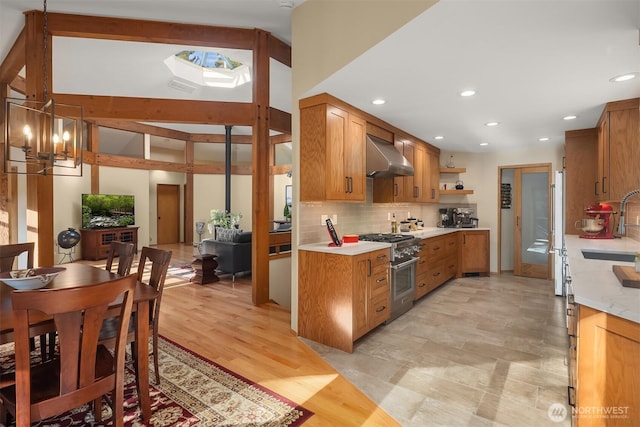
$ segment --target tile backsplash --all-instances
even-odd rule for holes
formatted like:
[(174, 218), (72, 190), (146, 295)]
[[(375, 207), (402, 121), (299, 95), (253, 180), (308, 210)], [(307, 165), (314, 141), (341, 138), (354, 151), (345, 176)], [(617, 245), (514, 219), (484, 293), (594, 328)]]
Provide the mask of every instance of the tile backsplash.
[[(439, 216), (439, 207), (448, 207), (463, 206), (448, 204), (444, 205), (434, 204), (402, 203), (373, 203), (373, 178), (367, 178), (366, 202), (300, 202), (299, 207), (300, 213), (298, 217), (299, 239), (299, 244), (306, 244), (329, 241), (329, 236), (325, 224), (321, 222), (321, 216), (326, 214), (330, 218), (335, 214), (339, 220), (334, 225), (339, 236), (347, 234), (384, 233), (391, 232), (391, 222), (387, 216), (394, 213), (398, 222), (410, 216), (423, 220), (426, 228), (436, 226)], [(463, 205), (475, 210), (476, 205)]]
[(631, 225), (627, 225), (625, 229), (626, 231), (626, 236), (640, 242), (640, 201), (635, 201), (639, 198), (636, 197), (636, 200), (629, 200), (626, 207), (625, 216), (625, 224), (633, 224)]

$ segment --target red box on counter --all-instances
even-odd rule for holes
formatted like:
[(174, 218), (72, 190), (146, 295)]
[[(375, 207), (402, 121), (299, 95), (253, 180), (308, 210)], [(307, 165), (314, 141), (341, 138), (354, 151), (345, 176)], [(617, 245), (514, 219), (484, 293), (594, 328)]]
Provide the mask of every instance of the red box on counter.
[(343, 238), (343, 243), (357, 243), (359, 240), (358, 235), (344, 235)]

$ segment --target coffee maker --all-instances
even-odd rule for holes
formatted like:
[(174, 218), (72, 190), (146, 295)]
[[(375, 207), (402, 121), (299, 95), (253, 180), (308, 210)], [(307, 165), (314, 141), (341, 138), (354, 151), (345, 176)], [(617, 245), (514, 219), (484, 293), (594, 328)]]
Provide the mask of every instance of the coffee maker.
[(452, 228), (456, 226), (455, 219), (454, 208), (439, 208), (440, 218), (437, 224), (437, 227), (444, 228)]

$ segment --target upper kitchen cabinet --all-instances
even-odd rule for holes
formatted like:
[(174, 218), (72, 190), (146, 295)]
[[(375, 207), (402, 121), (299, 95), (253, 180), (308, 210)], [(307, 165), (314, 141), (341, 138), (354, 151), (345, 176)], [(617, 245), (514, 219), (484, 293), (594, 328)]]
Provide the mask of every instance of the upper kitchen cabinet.
[(585, 217), (585, 208), (597, 202), (598, 182), (596, 165), (598, 164), (598, 138), (596, 129), (589, 129), (565, 131), (565, 213), (565, 234), (582, 234), (582, 230), (578, 230), (574, 226), (576, 221)]
[(640, 175), (638, 166), (640, 162), (640, 98), (608, 103), (601, 116), (597, 126), (598, 136), (598, 154), (597, 169), (598, 173), (595, 188), (596, 196), (599, 201), (620, 201), (629, 191), (640, 188)]
[(341, 201), (364, 201), (366, 196), (365, 153), (366, 122), (363, 118), (351, 111), (341, 101), (324, 94), (300, 100), (300, 201), (336, 200)]

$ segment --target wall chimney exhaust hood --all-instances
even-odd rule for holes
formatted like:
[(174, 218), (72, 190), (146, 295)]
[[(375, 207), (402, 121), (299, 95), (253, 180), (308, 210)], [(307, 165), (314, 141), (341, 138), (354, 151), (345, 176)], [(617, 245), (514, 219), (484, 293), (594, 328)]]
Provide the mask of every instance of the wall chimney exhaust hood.
[(366, 175), (369, 177), (378, 178), (398, 176), (414, 176), (414, 168), (402, 154), (390, 143), (382, 139), (372, 135), (367, 134), (366, 161)]

